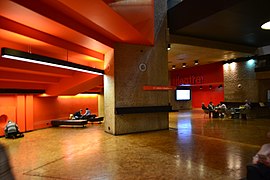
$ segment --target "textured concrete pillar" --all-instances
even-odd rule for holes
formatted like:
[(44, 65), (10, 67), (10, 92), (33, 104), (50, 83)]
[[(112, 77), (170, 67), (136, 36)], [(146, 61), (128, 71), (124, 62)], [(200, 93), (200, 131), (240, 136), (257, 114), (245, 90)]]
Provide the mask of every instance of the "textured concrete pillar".
[(111, 133), (111, 134), (115, 134), (115, 86), (114, 67), (114, 52), (112, 49), (110, 52), (106, 53), (105, 58), (105, 66), (104, 85), (104, 114), (105, 112), (104, 121), (104, 125), (105, 131)]
[(138, 132), (142, 132), (155, 130), (168, 129), (169, 125), (168, 120), (168, 112), (161, 112), (122, 114), (115, 114), (115, 108), (124, 107), (138, 107), (161, 106), (168, 106), (168, 91), (147, 91), (143, 90), (143, 86), (147, 85), (156, 86), (165, 86), (169, 85), (168, 80), (168, 71), (167, 66), (168, 62), (166, 31), (167, 33), (166, 10), (167, 12), (166, 1), (158, 0), (155, 3), (155, 41), (154, 46), (134, 45), (117, 43), (114, 50), (111, 54), (106, 54), (105, 59), (104, 95), (105, 113), (105, 131), (109, 133), (117, 135)]
[(246, 100), (248, 100), (252, 102), (258, 102), (258, 81), (256, 78), (256, 74), (254, 70), (255, 66), (255, 63), (251, 64), (247, 61), (243, 62), (240, 62), (228, 64), (223, 65), (224, 73), (224, 100), (228, 102), (243, 102)]

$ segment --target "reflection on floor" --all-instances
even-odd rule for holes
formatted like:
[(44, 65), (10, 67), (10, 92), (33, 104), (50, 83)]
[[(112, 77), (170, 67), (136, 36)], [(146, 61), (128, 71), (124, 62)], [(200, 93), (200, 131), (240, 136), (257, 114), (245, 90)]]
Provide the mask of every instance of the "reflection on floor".
[(24, 138), (14, 140), (10, 139), (0, 138), (0, 143), (5, 145), (9, 153), (13, 172), (18, 180), (55, 179), (104, 179), (108, 180), (151, 179), (155, 180), (160, 179), (168, 180), (175, 179), (239, 179), (245, 176), (246, 170), (246, 164), (250, 163), (252, 157), (263, 143), (269, 142), (265, 134), (270, 130), (270, 120), (264, 119), (251, 119), (247, 120), (231, 119), (211, 119), (205, 118), (202, 111), (194, 110), (192, 111), (183, 111), (170, 113), (170, 129), (166, 130), (118, 136), (113, 136), (104, 132), (102, 124), (90, 124), (85, 128), (73, 128), (67, 127), (53, 128), (49, 128), (26, 133)]

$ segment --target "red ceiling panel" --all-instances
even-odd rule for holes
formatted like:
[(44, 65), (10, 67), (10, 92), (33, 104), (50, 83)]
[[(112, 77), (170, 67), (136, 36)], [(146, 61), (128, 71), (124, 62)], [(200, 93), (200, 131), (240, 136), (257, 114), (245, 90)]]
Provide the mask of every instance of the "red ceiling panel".
[[(138, 44), (152, 45), (154, 41), (154, 23), (153, 0), (127, 0), (123, 1), (119, 0), (75, 0), (29, 0), (25, 1), (17, 0), (0, 0), (0, 47), (6, 47), (60, 59), (100, 69), (104, 69), (104, 55), (108, 52), (112, 50), (115, 42)], [(97, 90), (103, 91), (103, 85), (102, 78), (98, 78), (98, 76), (66, 70), (10, 60), (0, 58), (0, 88), (19, 88), (44, 89), (54, 95), (69, 94), (76, 94), (81, 92)], [(76, 80), (76, 84), (71, 83)], [(56, 82), (60, 83), (54, 84)]]

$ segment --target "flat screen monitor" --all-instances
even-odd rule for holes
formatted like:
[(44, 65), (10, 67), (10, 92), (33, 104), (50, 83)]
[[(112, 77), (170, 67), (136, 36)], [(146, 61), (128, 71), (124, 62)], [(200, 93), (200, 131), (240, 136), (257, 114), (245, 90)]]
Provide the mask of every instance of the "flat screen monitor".
[(176, 100), (180, 101), (184, 101), (191, 100), (191, 90), (189, 89), (177, 89), (176, 92)]

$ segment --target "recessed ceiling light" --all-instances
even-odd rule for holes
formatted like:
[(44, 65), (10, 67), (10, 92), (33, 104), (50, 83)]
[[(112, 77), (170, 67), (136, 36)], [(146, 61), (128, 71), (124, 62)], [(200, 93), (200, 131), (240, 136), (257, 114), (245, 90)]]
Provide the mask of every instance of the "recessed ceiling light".
[(270, 21), (269, 21), (265, 23), (260, 27), (265, 30), (270, 30)]
[(171, 48), (171, 44), (168, 44), (167, 47), (168, 52)]
[(183, 63), (182, 67), (185, 68), (186, 67), (186, 63)]

